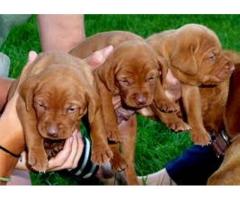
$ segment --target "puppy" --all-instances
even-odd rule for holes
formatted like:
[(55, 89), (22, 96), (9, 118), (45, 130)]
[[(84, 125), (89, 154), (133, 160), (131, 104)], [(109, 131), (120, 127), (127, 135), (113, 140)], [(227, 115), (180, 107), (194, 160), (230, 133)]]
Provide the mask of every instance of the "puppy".
[(63, 140), (71, 136), (74, 130), (79, 129), (80, 121), (83, 116), (87, 114), (91, 130), (91, 136), (93, 149), (92, 158), (93, 161), (100, 164), (108, 160), (112, 157), (112, 152), (107, 144), (106, 138), (104, 135), (105, 130), (103, 124), (99, 97), (97, 93), (93, 76), (88, 65), (83, 61), (68, 54), (52, 52), (50, 53), (41, 53), (38, 57), (22, 76), (24, 79), (19, 86), (19, 92), (20, 96), (17, 105), (17, 112), (23, 127), (26, 143), (28, 150), (28, 162), (34, 170), (45, 172), (47, 168), (48, 162), (47, 156), (43, 146), (44, 139), (56, 140)]
[[(137, 112), (143, 108), (148, 107), (153, 107), (157, 110), (168, 112), (173, 112), (177, 110), (176, 105), (170, 101), (165, 95), (159, 80), (161, 65), (161, 61), (157, 59), (157, 56), (153, 49), (142, 39), (140, 37), (128, 32), (109, 32), (95, 35), (88, 39), (81, 46), (81, 44), (76, 47), (78, 49), (73, 49), (70, 53), (81, 58), (82, 58), (92, 52), (108, 45), (113, 45), (115, 48), (113, 52), (100, 67), (95, 70), (94, 73), (101, 100), (105, 126), (107, 131), (107, 136), (109, 140), (115, 142), (122, 141), (122, 149), (124, 160), (122, 158), (119, 152), (119, 144), (111, 145), (114, 153), (112, 164), (114, 169), (120, 170), (125, 168), (124, 161), (125, 159), (127, 162), (127, 168), (125, 172), (127, 175), (127, 184), (138, 184), (134, 168), (134, 156), (127, 153), (130, 151), (134, 154), (135, 144), (135, 135), (130, 134), (131, 139), (125, 140), (125, 133), (120, 135), (118, 124), (124, 123), (126, 121)], [(180, 129), (186, 130), (188, 126), (180, 119), (176, 116), (172, 121)], [(113, 98), (119, 98), (119, 105), (114, 108), (112, 102)], [(86, 49), (86, 53), (82, 53), (81, 49)]]
[(98, 33), (85, 39), (84, 41), (79, 44), (69, 52), (72, 55), (83, 59), (87, 57), (94, 52), (108, 46), (112, 45), (114, 48), (120, 44), (125, 41), (132, 40), (143, 40), (143, 38), (133, 33), (125, 31), (111, 31), (109, 32), (104, 32)]
[(230, 139), (232, 143), (229, 147), (225, 153), (223, 162), (222, 163), (218, 170), (214, 172), (208, 180), (209, 185), (240, 185), (240, 175), (239, 177), (240, 170), (239, 165), (240, 161), (239, 157), (240, 143), (240, 139), (239, 135), (240, 131), (239, 116), (240, 111), (239, 100), (240, 89), (239, 85), (240, 81), (240, 56), (235, 53), (233, 57), (232, 57), (237, 64), (235, 64), (235, 69), (230, 79), (229, 92), (224, 114), (224, 123), (226, 132)]
[[(203, 25), (192, 24), (188, 24), (178, 29), (166, 31), (149, 37), (147, 41), (155, 50), (160, 58), (161, 56), (164, 59), (162, 71), (163, 75), (163, 87), (168, 90), (165, 79), (166, 75), (169, 71), (181, 82), (182, 99), (185, 111), (187, 116), (188, 122), (192, 129), (191, 134), (192, 139), (195, 144), (204, 145), (208, 144), (210, 141), (210, 137), (206, 129), (203, 124), (203, 119), (201, 101), (201, 96), (199, 89), (199, 87), (206, 86), (214, 86), (219, 84), (229, 78), (234, 68), (233, 63), (224, 54), (218, 38), (214, 32)], [(204, 95), (203, 91), (202, 95)]]

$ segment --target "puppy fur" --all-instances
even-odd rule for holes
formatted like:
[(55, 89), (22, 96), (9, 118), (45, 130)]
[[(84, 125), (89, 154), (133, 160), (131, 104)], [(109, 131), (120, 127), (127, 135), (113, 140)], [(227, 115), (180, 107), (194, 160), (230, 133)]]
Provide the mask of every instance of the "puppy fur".
[(108, 146), (106, 138), (103, 134), (105, 131), (103, 124), (99, 97), (96, 91), (95, 82), (89, 67), (85, 62), (68, 54), (52, 52), (50, 53), (41, 53), (38, 57), (22, 76), (24, 79), (19, 86), (19, 92), (20, 96), (17, 103), (17, 112), (23, 127), (26, 143), (28, 150), (28, 161), (32, 168), (38, 171), (46, 171), (48, 162), (43, 143), (44, 139), (56, 140), (65, 139), (71, 136), (74, 130), (79, 128), (81, 118), (87, 114), (91, 130), (91, 137), (93, 146), (92, 159), (95, 162), (100, 164), (109, 160), (112, 156), (112, 152)]
[[(160, 81), (156, 81), (159, 79), (161, 68), (161, 61), (157, 59), (157, 56), (153, 49), (140, 37), (132, 33), (117, 31), (112, 32), (100, 33), (89, 38), (70, 52), (71, 54), (81, 58), (88, 56), (92, 52), (110, 45), (114, 46), (114, 51), (99, 68), (97, 68), (94, 72), (101, 100), (105, 125), (108, 139), (115, 142), (121, 141), (123, 146), (123, 152), (125, 151), (128, 153), (123, 153), (124, 159), (122, 159), (119, 153), (119, 144), (111, 145), (114, 155), (112, 162), (113, 167), (120, 170), (124, 168), (124, 161), (125, 159), (127, 162), (127, 167), (126, 171), (128, 184), (138, 184), (134, 168), (133, 160), (134, 156), (129, 151), (134, 152), (135, 146), (135, 135), (131, 134), (131, 139), (124, 140), (126, 137), (119, 133), (118, 120), (112, 103), (112, 99), (117, 96), (121, 97), (120, 104), (124, 109), (136, 112), (141, 109), (149, 106), (153, 107), (157, 110), (168, 112), (172, 112), (177, 110), (176, 105), (167, 98), (164, 93)], [(178, 124), (184, 128), (188, 126), (180, 119), (176, 116), (173, 122), (177, 123), (181, 122)]]
[(159, 56), (165, 61), (163, 65), (163, 87), (167, 90), (167, 85), (165, 79), (167, 73), (170, 70), (173, 74), (181, 83), (182, 87), (181, 91), (182, 93), (182, 99), (188, 122), (192, 129), (191, 134), (192, 139), (195, 144), (204, 145), (208, 144), (210, 141), (210, 137), (204, 124), (202, 109), (203, 108), (203, 112), (207, 111), (207, 106), (201, 104), (205, 103), (200, 99), (209, 98), (204, 96), (209, 93), (203, 89), (200, 92), (199, 87), (208, 87), (217, 85), (223, 83), (223, 86), (218, 87), (225, 87), (223, 82), (229, 78), (234, 68), (233, 64), (224, 53), (221, 47), (221, 45), (217, 36), (213, 31), (203, 25), (193, 24), (189, 24), (178, 28), (180, 29), (166, 31), (149, 37), (147, 41), (155, 50)]
[[(239, 117), (240, 111), (239, 101), (240, 87), (240, 58), (239, 54), (231, 54), (235, 64), (235, 69), (232, 75), (230, 80), (229, 91), (227, 102), (224, 113), (224, 123), (226, 132), (231, 139), (232, 143), (229, 147), (225, 153), (223, 162), (222, 163), (218, 170), (214, 172), (212, 176), (208, 180), (208, 185), (240, 185), (240, 175), (239, 177), (240, 169), (239, 165), (240, 163), (239, 155), (240, 145), (240, 139), (239, 135), (240, 131)], [(226, 52), (229, 54), (230, 52)]]

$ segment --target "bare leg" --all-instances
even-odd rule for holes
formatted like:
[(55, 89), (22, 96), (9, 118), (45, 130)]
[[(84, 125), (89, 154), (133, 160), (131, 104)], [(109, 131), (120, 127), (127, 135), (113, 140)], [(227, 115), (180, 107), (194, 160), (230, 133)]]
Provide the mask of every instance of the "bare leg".
[(147, 185), (176, 185), (176, 184), (171, 178), (168, 174), (167, 170), (165, 168), (157, 172), (150, 174), (146, 176), (138, 177), (138, 180), (140, 184)]
[(40, 33), (42, 48), (43, 51), (49, 51), (56, 50), (60, 51), (67, 52), (70, 50), (74, 47), (85, 38), (84, 22), (84, 18), (83, 15), (63, 15), (58, 14), (54, 15), (38, 15), (38, 20), (40, 29)]

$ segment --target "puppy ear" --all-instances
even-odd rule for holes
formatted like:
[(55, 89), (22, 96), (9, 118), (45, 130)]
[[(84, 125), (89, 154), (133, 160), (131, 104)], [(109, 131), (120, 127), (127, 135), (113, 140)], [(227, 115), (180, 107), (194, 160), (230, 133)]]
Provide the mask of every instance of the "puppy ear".
[(116, 76), (115, 75), (117, 72), (117, 63), (114, 58), (113, 54), (111, 54), (101, 66), (97, 68), (95, 72), (97, 77), (97, 81), (101, 81), (110, 92), (111, 90), (111, 92), (115, 90), (115, 86), (116, 80), (115, 81)]
[(169, 65), (167, 61), (164, 57), (160, 56), (158, 56), (158, 63), (159, 67), (158, 70), (160, 75), (160, 79), (163, 85), (165, 84), (165, 82), (168, 70), (168, 65)]
[(36, 76), (32, 76), (34, 77), (31, 77), (23, 81), (19, 87), (19, 93), (20, 95), (23, 99), (25, 103), (26, 109), (28, 111), (29, 111), (33, 109), (33, 101), (34, 91), (38, 83), (38, 80)]
[(195, 54), (198, 45), (196, 44), (185, 44), (182, 42), (180, 42), (173, 51), (171, 56), (170, 57), (171, 66), (176, 68), (180, 71), (187, 74), (191, 75), (195, 75), (196, 74), (198, 70), (198, 66), (196, 61)]
[(94, 91), (95, 92), (91, 91), (90, 93), (89, 89), (86, 93), (86, 99), (88, 103), (87, 102), (88, 112), (88, 119), (90, 124), (94, 122), (97, 111), (100, 109), (100, 99), (98, 94)]
[(235, 51), (229, 50), (224, 50), (223, 55), (224, 53), (224, 56), (231, 60), (234, 64), (240, 64), (240, 53)]

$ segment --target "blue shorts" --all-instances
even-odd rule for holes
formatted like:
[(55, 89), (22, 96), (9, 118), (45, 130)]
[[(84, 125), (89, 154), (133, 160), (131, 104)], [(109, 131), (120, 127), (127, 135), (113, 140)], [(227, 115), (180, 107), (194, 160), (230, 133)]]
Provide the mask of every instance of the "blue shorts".
[(182, 156), (170, 162), (166, 167), (166, 169), (170, 177), (175, 181), (177, 185), (206, 185), (208, 179), (213, 172), (218, 169), (221, 163), (222, 163), (223, 157), (217, 157), (211, 145), (205, 146), (193, 145), (193, 146), (185, 151), (182, 155)]

